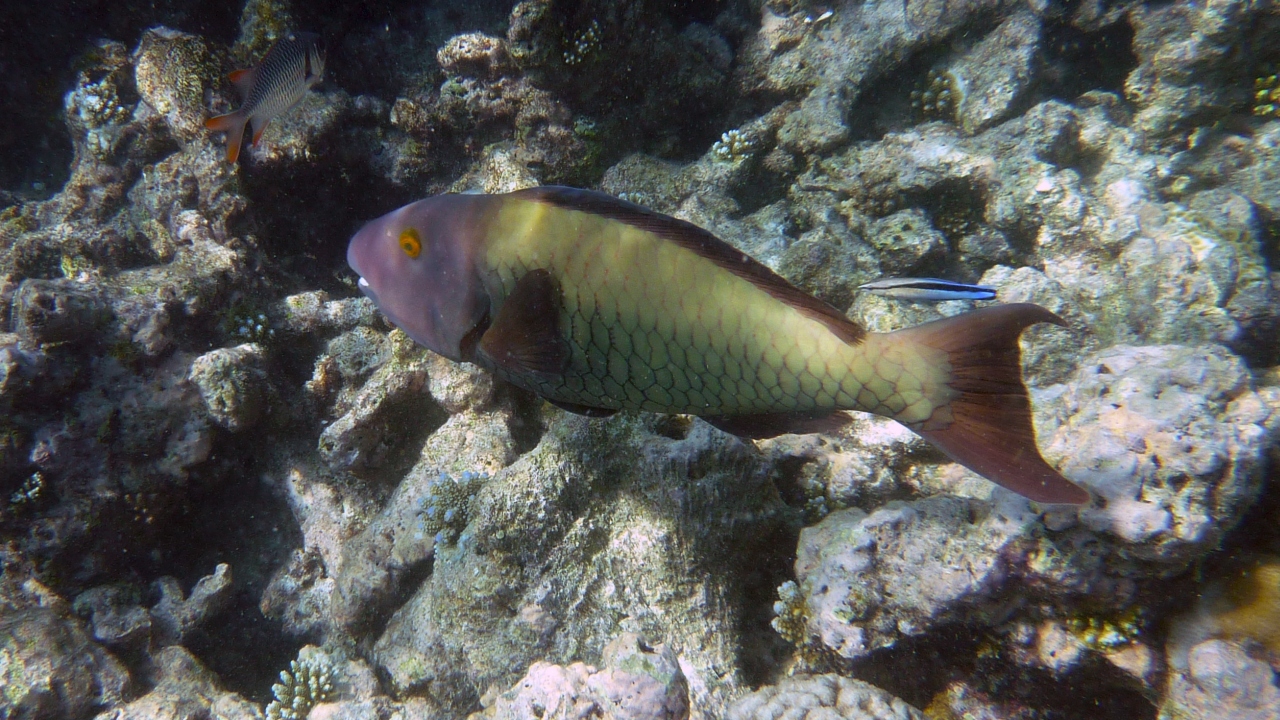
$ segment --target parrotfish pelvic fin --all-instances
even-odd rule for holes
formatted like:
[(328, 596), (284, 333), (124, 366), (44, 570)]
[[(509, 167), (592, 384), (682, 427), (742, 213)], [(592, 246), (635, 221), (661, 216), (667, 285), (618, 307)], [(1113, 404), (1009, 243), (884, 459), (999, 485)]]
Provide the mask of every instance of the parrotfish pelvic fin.
[(893, 334), (946, 352), (952, 370), (948, 386), (955, 396), (929, 419), (911, 428), (955, 461), (998, 484), (1032, 500), (1045, 503), (1085, 504), (1090, 501), (1090, 492), (1066, 479), (1044, 461), (1038, 450), (1028, 394), (1021, 380), (1021, 359), (1018, 338), (1025, 328), (1041, 322), (1066, 326), (1065, 321), (1044, 308), (1031, 304), (1010, 304), (986, 308), (899, 331)]
[(569, 350), (558, 326), (560, 311), (559, 290), (554, 279), (547, 270), (539, 268), (526, 273), (516, 284), (512, 293), (503, 303), (492, 323), (480, 339), (475, 355), (482, 361), (510, 375), (553, 377), (563, 373), (569, 360)]
[(588, 417), (597, 418), (602, 418), (609, 417), (618, 412), (616, 409), (595, 407), (551, 399), (546, 399), (552, 404), (568, 412)]

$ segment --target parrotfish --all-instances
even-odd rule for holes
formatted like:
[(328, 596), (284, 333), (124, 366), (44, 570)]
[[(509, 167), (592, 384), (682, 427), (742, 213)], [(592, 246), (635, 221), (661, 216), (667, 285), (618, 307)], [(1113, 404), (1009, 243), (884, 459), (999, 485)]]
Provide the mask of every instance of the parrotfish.
[(310, 88), (321, 81), (324, 69), (325, 56), (319, 35), (307, 32), (292, 32), (276, 41), (256, 68), (233, 71), (229, 77), (244, 99), (242, 106), (235, 112), (207, 119), (205, 125), (208, 129), (227, 132), (227, 162), (234, 163), (238, 158), (246, 124), (252, 127), (252, 145), (256, 145), (269, 122), (298, 102)]
[(988, 300), (996, 298), (996, 289), (990, 286), (974, 285), (934, 278), (887, 278), (858, 286), (860, 290), (892, 298), (916, 302), (936, 302), (950, 300)]
[(362, 291), (411, 339), (452, 360), (470, 362), (567, 410), (598, 418), (622, 410), (691, 414), (744, 439), (835, 430), (850, 421), (847, 410), (875, 413), (900, 422), (973, 471), (1034, 501), (1083, 504), (1091, 496), (1045, 463), (1037, 448), (1028, 395), (1021, 379), (1018, 339), (1023, 329), (1037, 323), (1066, 324), (1050, 311), (1032, 304), (999, 305), (891, 333), (873, 334), (701, 227), (598, 192), (559, 187), (539, 187), (501, 195), (445, 194), (411, 203), (363, 226), (349, 242), (348, 259)]

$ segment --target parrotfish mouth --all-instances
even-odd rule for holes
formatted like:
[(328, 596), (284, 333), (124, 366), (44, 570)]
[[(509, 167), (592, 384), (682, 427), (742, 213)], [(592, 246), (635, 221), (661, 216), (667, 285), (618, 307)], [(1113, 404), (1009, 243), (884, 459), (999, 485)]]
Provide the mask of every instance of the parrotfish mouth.
[(369, 283), (361, 276), (358, 280), (358, 287), (362, 293), (376, 304), (378, 304), (378, 300)]

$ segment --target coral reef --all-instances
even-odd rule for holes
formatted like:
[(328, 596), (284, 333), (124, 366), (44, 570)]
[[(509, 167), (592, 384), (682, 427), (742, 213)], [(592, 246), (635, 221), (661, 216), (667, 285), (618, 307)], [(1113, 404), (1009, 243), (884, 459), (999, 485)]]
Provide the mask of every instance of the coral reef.
[(911, 108), (921, 119), (932, 120), (952, 121), (955, 117), (956, 108), (961, 99), (961, 93), (955, 77), (948, 71), (940, 71), (931, 69), (921, 84), (920, 89), (911, 91)]
[(923, 720), (925, 715), (901, 700), (864, 682), (834, 675), (803, 676), (798, 674), (778, 684), (760, 689), (742, 698), (730, 708), (726, 717), (732, 720), (774, 720), (781, 718), (813, 719), (828, 717), (846, 718), (850, 720)]
[(1276, 682), (1274, 669), (1266, 663), (1250, 657), (1239, 645), (1224, 640), (1208, 640), (1190, 649), (1187, 671), (1170, 673), (1169, 687), (1159, 710), (1160, 718), (1185, 718), (1192, 720), (1229, 717), (1244, 720), (1261, 720), (1274, 717), (1280, 712), (1280, 688)]
[(488, 703), (484, 710), (471, 716), (477, 720), (520, 720), (551, 716), (559, 718), (642, 718), (654, 720), (686, 720), (689, 716), (687, 683), (670, 649), (662, 645), (650, 648), (635, 633), (624, 633), (606, 645), (602, 656), (603, 670), (579, 662), (566, 667), (543, 662), (535, 663), (517, 684)]
[[(0, 27), (31, 35), (0, 44), (7, 116), (0, 173), (0, 623), (0, 716), (34, 718), (259, 718), (282, 667), (267, 717), (948, 718), (1273, 718), (1277, 711), (1276, 450), (1280, 437), (1280, 126), (1272, 44), (1280, 25), (1274, 2), (1026, 4), (997, 0), (691, 2), (523, 0), (364, 7), (257, 0), (223, 8), (177, 0), (113, 9), (55, 0), (38, 20), (19, 2), (0, 7)], [(934, 276), (995, 286), (999, 302), (1037, 302), (1069, 323), (1025, 332), (1022, 359), (1044, 457), (1094, 494), (1082, 508), (1032, 505), (952, 463), (897, 423), (862, 415), (838, 432), (743, 442), (691, 417), (569, 415), (469, 364), (454, 364), (417, 346), (361, 297), (342, 252), (360, 222), (432, 192), (507, 191), (546, 182), (590, 186), (707, 228), (875, 333), (963, 313), (974, 303), (905, 304), (856, 292), (858, 285), (885, 276)], [(330, 41), (326, 83), (273, 124), (242, 164), (230, 167), (203, 120), (237, 99), (224, 73), (252, 63), (287, 29), (317, 29)]]

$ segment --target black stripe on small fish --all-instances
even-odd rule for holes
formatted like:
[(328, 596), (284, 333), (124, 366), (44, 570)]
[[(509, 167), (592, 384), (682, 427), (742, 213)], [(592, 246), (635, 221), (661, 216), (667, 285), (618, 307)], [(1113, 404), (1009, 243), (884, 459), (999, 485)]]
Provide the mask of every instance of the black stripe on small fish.
[(950, 300), (990, 300), (996, 297), (995, 287), (968, 284), (933, 278), (890, 278), (876, 281), (859, 286), (860, 290), (883, 296), (904, 300), (923, 302), (936, 302)]

